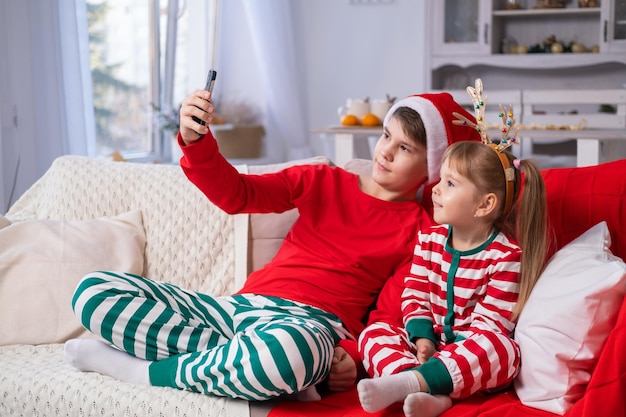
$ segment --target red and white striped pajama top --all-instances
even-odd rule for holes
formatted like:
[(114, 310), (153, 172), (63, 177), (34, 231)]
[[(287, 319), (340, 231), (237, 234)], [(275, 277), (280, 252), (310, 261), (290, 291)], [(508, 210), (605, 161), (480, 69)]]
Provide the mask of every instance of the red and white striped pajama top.
[[(366, 370), (373, 376), (389, 374), (417, 367), (428, 383), (432, 393), (450, 394), (453, 398), (464, 398), (479, 390), (495, 389), (509, 384), (517, 373), (520, 361), (519, 350), (511, 336), (514, 328), (511, 315), (518, 298), (521, 250), (517, 244), (502, 233), (494, 232), (485, 243), (472, 250), (458, 251), (448, 246), (448, 226), (435, 226), (419, 233), (410, 270), (404, 280), (405, 287), (401, 299), (401, 306), (404, 328), (393, 322), (373, 322), (361, 334), (359, 345)], [(416, 363), (414, 341), (419, 338), (428, 338), (434, 342), (438, 350), (430, 360), (423, 364)], [(393, 310), (393, 306), (382, 306), (377, 307)]]

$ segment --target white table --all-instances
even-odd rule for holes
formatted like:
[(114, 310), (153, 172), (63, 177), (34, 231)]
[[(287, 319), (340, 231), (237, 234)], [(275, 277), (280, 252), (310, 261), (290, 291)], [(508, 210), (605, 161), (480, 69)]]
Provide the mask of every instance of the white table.
[[(601, 142), (612, 140), (626, 140), (626, 129), (599, 129), (565, 130), (521, 129), (518, 133), (518, 137), (522, 138), (552, 139), (560, 141), (566, 139), (577, 139), (577, 167), (596, 165), (602, 162)], [(331, 127), (311, 130), (311, 133), (334, 135), (335, 163), (339, 166), (345, 166), (345, 163), (354, 158), (354, 144), (356, 140), (365, 140), (373, 136), (379, 136), (382, 132), (382, 127), (345, 127), (333, 126)], [(490, 136), (497, 137), (497, 133), (490, 132)]]
[(577, 143), (577, 167), (596, 165), (602, 162), (602, 141), (626, 140), (626, 129), (593, 129), (571, 130), (555, 130), (533, 129), (520, 129), (517, 136), (524, 140), (524, 138), (530, 138), (560, 141), (566, 139), (576, 139)]
[(334, 163), (339, 166), (344, 167), (347, 162), (355, 158), (354, 145), (356, 140), (367, 140), (371, 137), (379, 137), (382, 133), (382, 126), (376, 127), (360, 127), (356, 126), (352, 127), (332, 126), (331, 127), (311, 130), (311, 133), (332, 135), (334, 140), (334, 146), (335, 150)]

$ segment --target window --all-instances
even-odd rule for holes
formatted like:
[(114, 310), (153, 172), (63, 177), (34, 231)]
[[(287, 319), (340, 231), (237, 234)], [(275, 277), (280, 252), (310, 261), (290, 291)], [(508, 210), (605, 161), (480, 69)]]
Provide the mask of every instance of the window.
[[(103, 156), (118, 152), (127, 159), (169, 161), (171, 153), (171, 139), (177, 129), (163, 123), (167, 119), (177, 121), (178, 104), (193, 86), (202, 85), (206, 70), (213, 63), (215, 32), (215, 17), (217, 13), (217, 0), (153, 0), (147, 1), (125, 0), (86, 0), (87, 8), (94, 111), (96, 128), (96, 146), (98, 155)], [(190, 67), (191, 60), (201, 67), (201, 71)]]

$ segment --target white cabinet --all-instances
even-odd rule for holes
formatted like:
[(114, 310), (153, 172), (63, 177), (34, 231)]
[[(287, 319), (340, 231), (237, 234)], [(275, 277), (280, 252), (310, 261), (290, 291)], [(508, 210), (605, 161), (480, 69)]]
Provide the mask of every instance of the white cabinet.
[[(579, 7), (578, 0), (563, 0), (564, 8), (537, 8), (538, 4), (546, 3), (539, 0), (515, 0), (521, 8), (511, 10), (506, 7), (510, 2), (506, 0), (429, 0), (431, 18), (428, 22), (431, 36), (427, 86), (436, 89), (447, 88), (445, 80), (458, 72), (454, 69), (499, 68), (510, 72), (548, 70), (561, 70), (565, 73), (574, 73), (583, 68), (610, 66), (611, 71), (616, 72), (615, 67), (626, 69), (626, 0), (597, 0), (594, 7)], [(563, 46), (563, 53), (553, 53), (550, 47), (544, 48), (544, 40), (552, 37)], [(570, 52), (571, 48), (578, 52)]]
[(433, 13), (433, 53), (437, 55), (453, 55), (486, 54), (490, 53), (490, 35), (489, 31), (491, 7), (491, 0), (448, 0), (444, 1), (436, 1)]
[(602, 51), (613, 52), (626, 52), (626, 0), (605, 0), (606, 4), (602, 4)]

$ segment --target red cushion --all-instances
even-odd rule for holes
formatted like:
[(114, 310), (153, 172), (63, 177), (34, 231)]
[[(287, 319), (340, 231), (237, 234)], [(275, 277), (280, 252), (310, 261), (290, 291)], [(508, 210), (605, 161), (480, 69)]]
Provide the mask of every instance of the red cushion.
[(589, 382), (587, 389), (583, 398), (577, 402), (574, 406), (565, 416), (570, 417), (622, 416), (626, 416), (626, 361), (623, 356), (626, 349), (626, 301), (622, 306), (616, 325), (610, 334)]
[(611, 249), (614, 255), (626, 260), (626, 159), (616, 161), (602, 164), (595, 166), (576, 168), (561, 168), (549, 169), (542, 172), (546, 186), (548, 202), (549, 218), (553, 228), (558, 249), (570, 242), (591, 227), (603, 220), (607, 221), (612, 241)]

